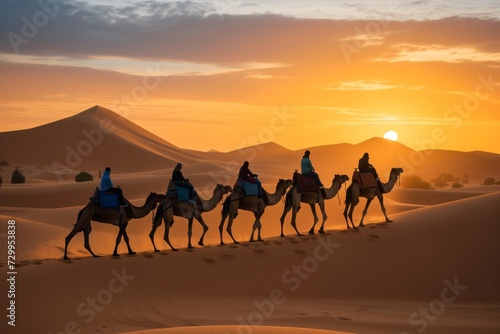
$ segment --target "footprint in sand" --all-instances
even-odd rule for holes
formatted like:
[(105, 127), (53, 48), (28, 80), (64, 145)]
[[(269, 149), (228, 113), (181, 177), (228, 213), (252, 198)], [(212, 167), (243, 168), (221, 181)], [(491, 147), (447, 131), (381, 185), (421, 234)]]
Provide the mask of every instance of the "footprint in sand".
[(307, 254), (306, 251), (305, 251), (301, 249), (293, 249), (293, 251), (296, 255), (301, 256), (305, 256)]
[(216, 265), (216, 261), (210, 258), (206, 257), (199, 257), (202, 261), (210, 265)]
[(280, 241), (274, 241), (272, 242), (276, 245), (282, 245), (284, 244)]
[(234, 260), (236, 256), (231, 254), (223, 253), (218, 255), (221, 259), (226, 260)]
[(298, 244), (300, 243), (297, 239), (291, 238), (286, 239), (291, 243), (294, 244)]
[(232, 249), (236, 249), (240, 246), (233, 244), (228, 246), (228, 247)]
[(366, 234), (365, 237), (367, 239), (370, 241), (377, 241), (379, 240), (379, 236), (374, 234)]
[(252, 249), (253, 252), (258, 255), (263, 255), (265, 252), (265, 250), (261, 249)]

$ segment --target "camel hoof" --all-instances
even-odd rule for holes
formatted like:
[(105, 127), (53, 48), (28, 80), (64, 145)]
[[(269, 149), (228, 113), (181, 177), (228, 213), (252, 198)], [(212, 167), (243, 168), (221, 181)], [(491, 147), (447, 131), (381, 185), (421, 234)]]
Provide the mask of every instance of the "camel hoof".
[(318, 232), (321, 234), (324, 234), (325, 233), (324, 229), (320, 229)]
[(64, 256), (63, 259), (66, 260), (70, 260), (70, 258), (66, 256)]
[(203, 241), (199, 241), (198, 244), (200, 246), (204, 246), (204, 242)]
[(281, 237), (285, 237), (285, 235), (283, 233), (279, 236)]
[(113, 253), (112, 256), (114, 257), (118, 257), (121, 255), (117, 253)]
[(389, 219), (385, 221), (388, 223), (393, 222), (393, 220)]
[(179, 250), (175, 248), (172, 248), (172, 251), (176, 251), (175, 252)]
[(155, 248), (154, 252), (160, 252), (160, 250), (156, 249)]
[(265, 241), (261, 238), (258, 238), (257, 242), (258, 241)]
[(255, 240), (254, 239), (250, 239), (249, 242), (255, 242)]
[(138, 253), (132, 251), (132, 252), (127, 253), (130, 255), (135, 255)]
[(221, 241), (220, 246), (225, 246), (226, 245), (223, 241), (222, 243)]
[(308, 234), (313, 235), (314, 235), (314, 230), (311, 229), (308, 233)]
[(188, 249), (194, 249), (194, 248), (191, 244), (190, 246), (189, 244)]
[(365, 225), (363, 224), (361, 224), (357, 227), (365, 227)]
[(234, 244), (240, 244), (240, 242), (236, 241), (235, 240)]

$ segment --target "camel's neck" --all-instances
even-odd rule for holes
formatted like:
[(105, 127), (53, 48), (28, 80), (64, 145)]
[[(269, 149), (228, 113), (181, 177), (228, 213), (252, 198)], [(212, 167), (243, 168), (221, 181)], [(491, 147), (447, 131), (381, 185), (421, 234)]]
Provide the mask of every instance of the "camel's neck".
[(200, 200), (202, 204), (203, 208), (202, 207), (203, 212), (207, 212), (212, 210), (216, 208), (217, 204), (222, 198), (223, 195), (221, 190), (218, 188), (216, 188), (213, 193), (212, 198), (206, 200), (200, 197)]
[(391, 172), (389, 179), (387, 183), (382, 183), (382, 186), (384, 190), (384, 194), (385, 193), (391, 192), (394, 187), (396, 183), (398, 177), (396, 174), (392, 173)]
[(145, 204), (143, 206), (137, 207), (128, 202), (130, 208), (132, 212), (132, 218), (142, 218), (149, 214), (149, 213), (153, 208), (155, 206), (155, 202), (152, 196), (149, 196), (146, 200)]
[(341, 183), (338, 178), (334, 178), (336, 179), (333, 179), (332, 184), (330, 188), (326, 188), (324, 189), (326, 197), (324, 198), (326, 199), (330, 199), (334, 197), (337, 193), (339, 190), (341, 186)]
[(277, 204), (285, 193), (286, 192), (286, 188), (284, 185), (278, 184), (276, 188), (276, 191), (272, 194), (271, 194), (264, 190), (265, 193), (269, 201), (269, 204), (267, 205), (273, 205)]

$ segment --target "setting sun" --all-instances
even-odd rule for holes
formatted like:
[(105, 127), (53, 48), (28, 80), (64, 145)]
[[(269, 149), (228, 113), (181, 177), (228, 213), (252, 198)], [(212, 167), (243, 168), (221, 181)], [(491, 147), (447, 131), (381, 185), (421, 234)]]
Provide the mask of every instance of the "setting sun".
[(384, 138), (387, 139), (394, 141), (397, 141), (398, 137), (398, 134), (394, 131), (390, 130), (392, 131), (388, 131), (384, 134)]

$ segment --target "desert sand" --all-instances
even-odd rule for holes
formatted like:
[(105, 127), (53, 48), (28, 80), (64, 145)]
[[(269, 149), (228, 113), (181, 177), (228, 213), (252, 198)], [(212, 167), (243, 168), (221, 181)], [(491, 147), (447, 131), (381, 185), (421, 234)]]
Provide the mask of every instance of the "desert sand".
[[(95, 107), (71, 118), (33, 129), (0, 134), (0, 157), (10, 163), (2, 166), (4, 181), (0, 190), (1, 254), (3, 320), (0, 325), (2, 333), (401, 333), (498, 333), (500, 329), (500, 270), (497, 263), (500, 255), (500, 186), (480, 186), (480, 181), (489, 176), (499, 178), (500, 155), (481, 152), (433, 152), (414, 172), (427, 178), (444, 172), (470, 176), (470, 183), (461, 189), (419, 190), (396, 187), (391, 193), (384, 195), (387, 212), (393, 222), (386, 223), (376, 199), (369, 209), (364, 228), (347, 230), (342, 214), (346, 187), (341, 188), (338, 196), (326, 201), (326, 234), (307, 235), (312, 224), (311, 210), (304, 203), (297, 217), (298, 229), (306, 235), (298, 237), (290, 225), (291, 214), (286, 217), (284, 238), (279, 237), (283, 203), (268, 207), (262, 219), (264, 242), (248, 243), (253, 221), (252, 212), (240, 211), (233, 226), (233, 234), (240, 244), (233, 244), (224, 230), (225, 247), (219, 245), (220, 206), (202, 215), (209, 227), (204, 246), (187, 250), (187, 221), (176, 216), (170, 235), (172, 243), (181, 250), (173, 252), (163, 240), (163, 225), (156, 232), (155, 241), (161, 252), (155, 253), (149, 239), (152, 215), (131, 221), (127, 229), (135, 255), (128, 255), (122, 241), (119, 258), (111, 256), (118, 230), (116, 226), (94, 222), (90, 240), (93, 251), (101, 257), (93, 258), (84, 248), (81, 232), (72, 240), (68, 248), (70, 260), (63, 260), (64, 240), (98, 183), (98, 171), (108, 165), (113, 167), (112, 178), (134, 205), (142, 205), (149, 192), (164, 193), (173, 167), (177, 161), (183, 161), (183, 173), (190, 178), (201, 196), (208, 199), (217, 182), (233, 186), (239, 165), (249, 159), (253, 171), (259, 174), (266, 189), (272, 193), (279, 178), (291, 178), (304, 151), (292, 151), (270, 142), (232, 152), (200, 152), (178, 147), (162, 140), (106, 109)], [(350, 175), (363, 152), (369, 151), (385, 182), (390, 167), (400, 167), (401, 157), (413, 153), (401, 144), (376, 138), (357, 145), (343, 144), (311, 148), (311, 158), (324, 182), (329, 185), (335, 173)], [(9, 281), (7, 255), (7, 226), (9, 221), (16, 221), (15, 327), (8, 325)], [(12, 185), (4, 179), (16, 165), (27, 174), (27, 184)], [(69, 158), (67, 147), (78, 149), (84, 139), (91, 144), (88, 154)], [(81, 170), (92, 172), (96, 181), (76, 183), (71, 179)], [(94, 132), (104, 119), (116, 129), (101, 136)], [(363, 198), (353, 214), (358, 223), (364, 202)], [(200, 225), (194, 222), (193, 243), (201, 234)], [(83, 133), (94, 133), (95, 146)], [(450, 161), (462, 161), (454, 164), (443, 163), (443, 155)], [(71, 169), (54, 168), (54, 161)], [(14, 147), (10, 144), (15, 139), (21, 145)], [(60, 132), (63, 140), (52, 134)]]

